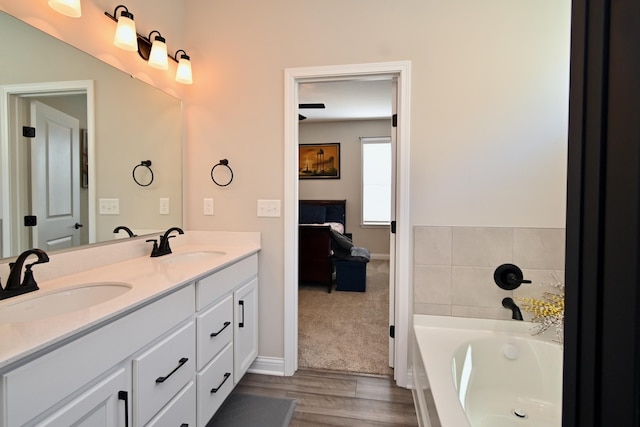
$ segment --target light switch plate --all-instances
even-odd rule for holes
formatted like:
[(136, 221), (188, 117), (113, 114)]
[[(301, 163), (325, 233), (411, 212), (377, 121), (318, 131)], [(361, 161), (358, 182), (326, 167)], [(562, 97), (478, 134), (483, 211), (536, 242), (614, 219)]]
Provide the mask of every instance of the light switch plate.
[(101, 198), (99, 201), (99, 214), (104, 215), (119, 215), (119, 199), (115, 198), (116, 199), (112, 199)]
[(203, 201), (203, 214), (209, 216), (213, 216), (214, 214), (214, 202), (212, 198), (204, 198)]
[(281, 200), (258, 200), (257, 207), (257, 217), (281, 217)]
[(169, 198), (160, 198), (159, 201), (159, 214), (164, 215), (169, 215), (170, 211), (170, 203)]

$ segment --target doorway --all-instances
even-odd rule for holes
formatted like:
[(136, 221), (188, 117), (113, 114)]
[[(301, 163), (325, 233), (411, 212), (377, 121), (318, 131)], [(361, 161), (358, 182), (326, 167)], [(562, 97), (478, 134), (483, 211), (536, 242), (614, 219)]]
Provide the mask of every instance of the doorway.
[(377, 77), (397, 79), (398, 85), (397, 93), (398, 107), (396, 182), (395, 194), (396, 230), (391, 262), (394, 266), (394, 272), (390, 276), (396, 285), (393, 297), (394, 313), (394, 327), (397, 337), (394, 341), (395, 365), (394, 376), (398, 385), (405, 387), (408, 385), (408, 343), (411, 307), (409, 270), (410, 236), (409, 212), (407, 200), (409, 180), (409, 129), (410, 107), (409, 97), (410, 77), (410, 61), (400, 62), (289, 69), (285, 70), (285, 177), (285, 198), (284, 202), (285, 222), (285, 288), (284, 375), (293, 375), (298, 367), (298, 294), (297, 240), (298, 236), (298, 201), (299, 197), (298, 178), (298, 88), (299, 83)]
[[(47, 104), (58, 110), (66, 111), (73, 116), (82, 118), (83, 138), (75, 137), (73, 143), (68, 144), (68, 157), (68, 167), (74, 167), (78, 173), (74, 177), (68, 176), (69, 184), (79, 188), (77, 193), (67, 198), (81, 208), (73, 215), (71, 227), (78, 238), (76, 244), (83, 244), (95, 241), (95, 211), (94, 207), (95, 187), (88, 185), (94, 170), (94, 102), (93, 81), (70, 81), (68, 82), (50, 82), (0, 86), (0, 170), (2, 174), (2, 184), (0, 190), (0, 215), (2, 226), (2, 257), (16, 256), (25, 249), (36, 246), (33, 240), (37, 234), (29, 232), (31, 227), (23, 226), (23, 218), (39, 205), (47, 205), (51, 211), (51, 204), (45, 201), (33, 202), (36, 194), (30, 190), (31, 172), (31, 155), (27, 146), (16, 147), (16, 141), (22, 140), (22, 126), (30, 123), (33, 114), (30, 105)], [(48, 235), (50, 250), (66, 247), (68, 239), (57, 239)], [(55, 221), (62, 216), (60, 212), (65, 210), (68, 203), (58, 207), (54, 213)], [(41, 131), (37, 131), (36, 135), (42, 136), (51, 125), (47, 124)], [(59, 126), (58, 133), (65, 135), (65, 131)], [(54, 169), (64, 162), (55, 161)], [(54, 184), (63, 185), (65, 181), (61, 183), (54, 180)], [(83, 159), (79, 153), (87, 154)], [(85, 174), (80, 170), (86, 166)], [(81, 188), (83, 182), (88, 184)]]
[[(309, 173), (315, 167), (317, 154), (305, 158), (298, 182), (299, 200), (344, 203), (346, 221), (334, 222), (333, 211), (328, 209), (326, 221), (333, 227), (333, 259), (345, 257), (350, 250), (342, 250), (338, 243), (348, 246), (353, 245), (364, 254), (371, 253), (369, 262), (335, 263), (334, 283), (327, 289), (325, 280), (332, 276), (313, 274), (319, 269), (313, 262), (315, 256), (324, 259), (325, 240), (317, 240), (323, 235), (316, 226), (300, 226), (299, 283), (298, 306), (298, 354), (300, 367), (339, 371), (389, 375), (393, 373), (393, 341), (389, 337), (389, 325), (393, 324), (394, 308), (388, 296), (394, 293), (394, 282), (390, 280), (390, 220), (394, 216), (391, 189), (395, 184), (391, 167), (395, 150), (393, 120), (396, 79), (389, 77), (361, 77), (308, 83), (302, 82), (298, 84), (299, 112), (299, 140), (301, 151), (316, 150), (319, 143), (338, 148), (337, 153), (324, 154), (339, 157), (335, 165), (337, 177), (323, 178)], [(306, 224), (308, 210), (304, 210), (299, 220)]]

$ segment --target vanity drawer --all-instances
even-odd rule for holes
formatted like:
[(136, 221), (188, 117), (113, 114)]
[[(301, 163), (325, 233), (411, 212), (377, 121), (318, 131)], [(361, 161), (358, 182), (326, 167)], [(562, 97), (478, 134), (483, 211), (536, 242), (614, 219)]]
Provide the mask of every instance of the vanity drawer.
[(197, 370), (201, 369), (223, 348), (233, 339), (233, 296), (229, 295), (209, 309), (200, 314), (196, 318), (197, 342)]
[(185, 425), (192, 427), (196, 427), (196, 388), (195, 384), (192, 380), (187, 386), (180, 391), (178, 395), (157, 414), (145, 427), (181, 426)]
[(196, 309), (201, 310), (246, 281), (257, 275), (258, 267), (258, 259), (256, 253), (235, 263), (215, 273), (196, 282)]
[(197, 376), (197, 426), (205, 426), (232, 390), (234, 386), (233, 375), (233, 346), (230, 342)]
[(144, 425), (192, 379), (195, 371), (195, 322), (190, 321), (145, 351), (133, 360), (133, 389), (134, 425)]

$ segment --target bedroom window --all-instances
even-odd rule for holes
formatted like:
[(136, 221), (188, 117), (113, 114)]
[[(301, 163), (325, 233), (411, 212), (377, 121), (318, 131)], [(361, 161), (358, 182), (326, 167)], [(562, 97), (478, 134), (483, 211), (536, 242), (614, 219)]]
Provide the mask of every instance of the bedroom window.
[(361, 137), (362, 150), (362, 225), (389, 225), (391, 214), (392, 157), (390, 137)]

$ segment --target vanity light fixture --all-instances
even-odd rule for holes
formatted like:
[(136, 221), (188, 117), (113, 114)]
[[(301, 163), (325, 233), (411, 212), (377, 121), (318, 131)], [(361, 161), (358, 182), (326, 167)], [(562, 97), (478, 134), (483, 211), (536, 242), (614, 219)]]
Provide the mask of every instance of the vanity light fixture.
[[(192, 70), (190, 61), (190, 57), (188, 56), (184, 50), (178, 50), (174, 56), (173, 59), (178, 62), (175, 80), (180, 83), (185, 84), (193, 84), (192, 74)], [(178, 57), (178, 52), (182, 52), (179, 60)]]
[(78, 18), (82, 16), (81, 9), (81, 0), (49, 0), (48, 3), (51, 8), (60, 13), (67, 16), (74, 18)]
[[(117, 22), (116, 34), (114, 40), (115, 45), (125, 50), (132, 51), (137, 51), (140, 56), (152, 67), (163, 70), (168, 70), (168, 59), (170, 58), (178, 63), (175, 80), (180, 83), (185, 84), (192, 84), (193, 82), (190, 58), (184, 50), (179, 50), (172, 56), (168, 56), (167, 49), (166, 40), (158, 30), (152, 30), (148, 37), (142, 36), (136, 32), (133, 16), (124, 5), (118, 5), (115, 9), (113, 15), (105, 11), (105, 15)], [(116, 17), (120, 8), (125, 9), (121, 13), (119, 18)]]
[[(151, 67), (163, 70), (168, 70), (168, 56), (167, 52), (166, 39), (161, 35), (159, 31), (153, 30), (149, 35), (148, 40), (153, 40), (152, 43), (150, 53), (148, 58), (148, 62)], [(152, 35), (157, 32), (157, 35), (152, 39)]]
[[(137, 36), (133, 14), (129, 12), (126, 6), (122, 5), (117, 5), (112, 16), (105, 12), (106, 15), (117, 21), (117, 26), (113, 44), (122, 49), (129, 51), (137, 51), (138, 49)], [(118, 9), (124, 8), (119, 17), (117, 17)]]

